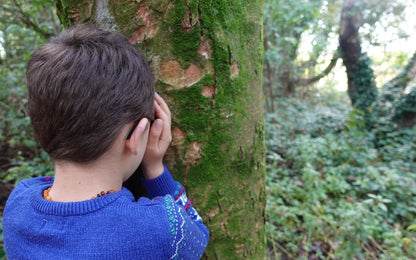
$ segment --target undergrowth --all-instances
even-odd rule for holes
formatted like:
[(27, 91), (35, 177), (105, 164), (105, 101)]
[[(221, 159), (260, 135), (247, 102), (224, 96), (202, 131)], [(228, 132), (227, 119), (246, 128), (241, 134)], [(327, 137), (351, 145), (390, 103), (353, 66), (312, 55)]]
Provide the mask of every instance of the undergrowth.
[(377, 129), (368, 132), (363, 125), (363, 114), (358, 111), (351, 111), (345, 100), (335, 97), (333, 93), (327, 93), (320, 97), (314, 97), (313, 101), (308, 100), (286, 99), (277, 100), (279, 107), (276, 112), (266, 114), (267, 175), (266, 179), (268, 196), (266, 209), (269, 258), (297, 259), (416, 259), (416, 127), (401, 129), (392, 123), (387, 126), (383, 124), (382, 136)]

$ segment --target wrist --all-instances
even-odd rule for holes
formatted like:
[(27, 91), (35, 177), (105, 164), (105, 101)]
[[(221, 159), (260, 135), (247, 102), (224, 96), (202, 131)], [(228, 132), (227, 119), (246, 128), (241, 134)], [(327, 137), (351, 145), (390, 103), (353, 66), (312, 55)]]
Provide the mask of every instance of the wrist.
[(162, 162), (158, 162), (160, 163), (154, 163), (149, 165), (145, 164), (142, 165), (143, 174), (145, 179), (153, 179), (159, 177), (164, 171), (164, 166)]

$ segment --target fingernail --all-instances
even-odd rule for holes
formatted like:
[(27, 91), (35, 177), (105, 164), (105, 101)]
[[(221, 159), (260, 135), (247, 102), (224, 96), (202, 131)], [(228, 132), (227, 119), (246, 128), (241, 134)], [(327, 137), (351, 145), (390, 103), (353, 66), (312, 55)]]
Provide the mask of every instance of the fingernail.
[(147, 118), (143, 118), (146, 120), (146, 123), (147, 124), (143, 125), (143, 123), (142, 123), (138, 125), (138, 129), (139, 133), (142, 133), (146, 131), (149, 125), (149, 120)]
[(143, 133), (145, 130), (146, 129), (141, 126), (136, 127), (138, 128), (138, 133)]
[(158, 119), (154, 122), (155, 126), (155, 127), (160, 128), (162, 128), (163, 123), (162, 120)]

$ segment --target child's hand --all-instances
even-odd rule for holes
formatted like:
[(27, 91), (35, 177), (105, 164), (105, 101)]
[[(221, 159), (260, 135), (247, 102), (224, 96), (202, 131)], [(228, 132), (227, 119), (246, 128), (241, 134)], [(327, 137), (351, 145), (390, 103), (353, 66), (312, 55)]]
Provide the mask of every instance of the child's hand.
[(155, 92), (155, 99), (154, 106), (156, 119), (152, 125), (149, 134), (148, 141), (144, 157), (142, 163), (142, 167), (145, 179), (152, 179), (157, 177), (163, 173), (164, 169), (162, 160), (169, 146), (172, 139), (171, 132), (171, 114), (169, 109), (167, 105), (163, 99)]

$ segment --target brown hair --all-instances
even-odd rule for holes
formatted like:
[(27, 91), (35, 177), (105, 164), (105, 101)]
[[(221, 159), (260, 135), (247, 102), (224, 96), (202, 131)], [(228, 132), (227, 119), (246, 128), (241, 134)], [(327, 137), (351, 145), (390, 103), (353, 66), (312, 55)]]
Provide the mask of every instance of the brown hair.
[(118, 34), (82, 26), (68, 30), (43, 45), (32, 54), (27, 67), (27, 82), (29, 97), (29, 112), (35, 135), (40, 144), (52, 159), (57, 159), (83, 163), (95, 160), (109, 149), (120, 130), (127, 124), (145, 117), (152, 120), (154, 116), (153, 104), (154, 100), (154, 82), (148, 64), (144, 55), (129, 43), (126, 38)]

